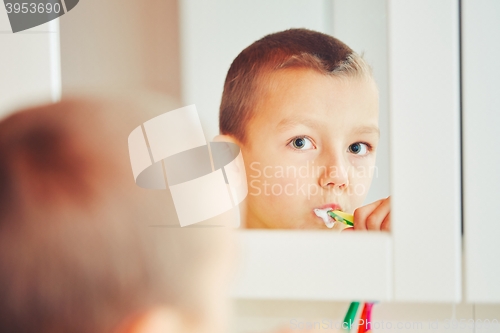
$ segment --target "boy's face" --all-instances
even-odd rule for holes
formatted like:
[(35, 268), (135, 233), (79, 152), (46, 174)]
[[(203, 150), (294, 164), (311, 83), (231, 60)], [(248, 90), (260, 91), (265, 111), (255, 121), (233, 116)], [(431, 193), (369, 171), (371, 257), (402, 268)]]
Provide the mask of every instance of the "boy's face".
[(259, 98), (253, 117), (246, 127), (247, 139), (242, 148), (247, 174), (248, 186), (246, 226), (252, 228), (326, 228), (324, 222), (313, 213), (314, 208), (332, 208), (351, 213), (362, 204), (370, 186), (375, 169), (376, 151), (379, 139), (378, 120), (378, 91), (372, 78), (339, 78), (327, 76), (310, 69), (287, 69), (273, 73), (265, 91)]

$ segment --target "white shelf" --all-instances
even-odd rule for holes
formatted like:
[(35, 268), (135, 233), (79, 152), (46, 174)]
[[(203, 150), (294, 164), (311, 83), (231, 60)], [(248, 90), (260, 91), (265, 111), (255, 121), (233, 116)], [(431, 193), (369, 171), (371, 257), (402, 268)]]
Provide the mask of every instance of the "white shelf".
[(307, 300), (342, 300), (349, 301), (353, 299), (387, 301), (392, 299), (392, 266), (391, 235), (384, 233), (339, 233), (326, 231), (248, 230), (240, 230), (239, 237), (241, 242), (242, 260), (232, 295), (234, 298), (249, 299), (284, 299)]

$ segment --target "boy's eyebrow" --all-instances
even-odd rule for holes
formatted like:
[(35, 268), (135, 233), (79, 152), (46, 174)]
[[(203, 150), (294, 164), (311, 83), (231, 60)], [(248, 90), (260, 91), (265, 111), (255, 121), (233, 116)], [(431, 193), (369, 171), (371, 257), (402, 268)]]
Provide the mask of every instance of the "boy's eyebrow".
[[(308, 127), (313, 128), (318, 127), (318, 122), (312, 119), (308, 118), (287, 118), (280, 121), (277, 126), (277, 131), (283, 131), (291, 127), (298, 125), (304, 125)], [(380, 136), (380, 131), (378, 126), (374, 125), (367, 125), (365, 126), (361, 126), (356, 128), (351, 132), (354, 134), (370, 134), (374, 133)]]
[(380, 131), (378, 126), (373, 125), (369, 125), (367, 126), (363, 126), (355, 128), (353, 131), (354, 134), (367, 134), (376, 133), (379, 137), (380, 135)]
[(311, 128), (315, 128), (318, 127), (318, 122), (309, 118), (285, 118), (278, 123), (277, 128), (278, 131), (283, 131), (291, 127), (298, 125), (304, 125)]

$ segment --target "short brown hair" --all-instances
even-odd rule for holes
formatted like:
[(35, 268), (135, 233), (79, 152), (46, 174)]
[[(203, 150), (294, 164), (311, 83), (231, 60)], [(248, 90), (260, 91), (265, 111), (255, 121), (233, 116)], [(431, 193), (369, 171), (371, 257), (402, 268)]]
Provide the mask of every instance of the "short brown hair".
[(339, 76), (349, 76), (364, 75), (371, 72), (370, 68), (362, 58), (344, 43), (334, 37), (318, 32), (305, 29), (290, 29), (281, 32), (270, 34), (255, 42), (241, 52), (232, 63), (226, 77), (219, 115), (219, 123), (220, 133), (234, 136), (241, 142), (245, 142), (246, 137), (245, 126), (251, 118), (257, 102), (257, 96), (262, 89), (261, 79), (266, 75), (276, 70), (288, 68), (309, 68), (326, 75)]
[[(83, 98), (70, 100), (20, 111), (0, 122), (0, 326), (2, 332), (81, 333), (100, 333), (114, 331), (124, 322), (157, 306), (164, 306), (174, 308), (191, 320), (204, 319), (207, 306), (201, 296), (206, 288), (202, 280), (228, 249), (220, 245), (222, 229), (216, 236), (212, 230), (197, 228), (151, 228), (143, 225), (145, 219), (152, 224), (160, 224), (156, 219), (150, 219), (152, 211), (160, 210), (160, 205), (137, 203), (142, 198), (130, 192), (136, 189), (128, 159), (127, 136), (137, 123), (127, 123), (131, 112), (148, 113), (148, 105), (129, 98), (120, 101)], [(160, 104), (157, 108), (163, 112), (173, 106)], [(166, 204), (162, 196), (157, 203)]]

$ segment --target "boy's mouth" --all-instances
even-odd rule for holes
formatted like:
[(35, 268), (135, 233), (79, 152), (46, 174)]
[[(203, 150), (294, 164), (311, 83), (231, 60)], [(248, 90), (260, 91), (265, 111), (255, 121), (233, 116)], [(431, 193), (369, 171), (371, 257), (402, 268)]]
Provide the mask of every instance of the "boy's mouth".
[(327, 212), (331, 209), (327, 208), (324, 208), (326, 209), (314, 209), (314, 214), (319, 218), (321, 218), (324, 223), (328, 228), (332, 228), (335, 225), (336, 221), (330, 216), (329, 216)]
[(335, 203), (329, 203), (331, 204), (326, 204), (315, 208), (317, 209), (321, 209), (321, 210), (330, 208), (332, 210), (338, 210), (343, 211), (342, 207), (339, 205)]
[(338, 210), (342, 211), (342, 209), (340, 205), (334, 203), (330, 203), (330, 204), (323, 205), (314, 209), (313, 208), (313, 212), (317, 217), (322, 219), (324, 223), (328, 228), (332, 228), (335, 224), (336, 222), (332, 217), (327, 214), (328, 211), (333, 210)]

